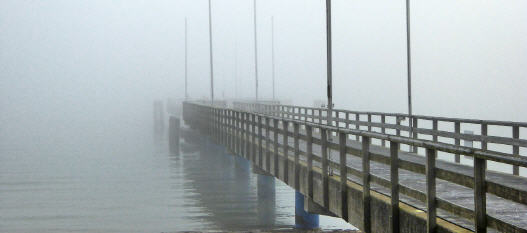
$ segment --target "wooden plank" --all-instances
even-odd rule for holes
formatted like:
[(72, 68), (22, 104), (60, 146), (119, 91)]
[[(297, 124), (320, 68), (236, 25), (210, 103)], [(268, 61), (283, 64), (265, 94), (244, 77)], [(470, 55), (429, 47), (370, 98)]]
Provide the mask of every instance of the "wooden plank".
[[(372, 232), (371, 225), (371, 207), (370, 184), (370, 152), (369, 154), (371, 139), (368, 137), (362, 136), (362, 149), (361, 153), (362, 157), (362, 171), (363, 193), (362, 192), (363, 200), (363, 224), (364, 228), (363, 231), (366, 233)], [(371, 116), (369, 114), (369, 119)]]
[(474, 158), (474, 193), (475, 217), (474, 222), (475, 220), (475, 228), (477, 233), (487, 233), (487, 227), (486, 204), (486, 190), (485, 171), (485, 167), (486, 160), (479, 158)]
[(425, 166), (426, 172), (426, 194), (427, 216), (427, 233), (435, 233), (437, 229), (436, 220), (436, 180), (435, 163), (437, 150), (427, 148), (426, 151), (426, 168)]
[(398, 163), (399, 159), (398, 156), (400, 145), (396, 142), (390, 142), (390, 173), (391, 195), (391, 233), (400, 233), (399, 218), (399, 182), (398, 167), (399, 169)]
[(346, 142), (346, 134), (342, 132), (339, 132), (339, 150), (340, 158), (339, 162), (340, 174), (341, 207), (341, 216), (344, 220), (349, 221), (348, 213), (347, 190), (347, 160), (346, 153), (347, 155), (346, 147), (347, 149)]

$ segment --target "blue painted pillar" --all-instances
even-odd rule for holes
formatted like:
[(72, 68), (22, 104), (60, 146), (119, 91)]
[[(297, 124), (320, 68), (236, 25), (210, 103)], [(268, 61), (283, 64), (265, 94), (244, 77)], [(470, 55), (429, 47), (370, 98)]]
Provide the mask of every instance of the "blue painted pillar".
[(305, 211), (304, 208), (304, 195), (299, 192), (300, 191), (295, 191), (295, 228), (302, 229), (314, 229), (319, 227), (319, 215), (317, 214), (311, 214)]

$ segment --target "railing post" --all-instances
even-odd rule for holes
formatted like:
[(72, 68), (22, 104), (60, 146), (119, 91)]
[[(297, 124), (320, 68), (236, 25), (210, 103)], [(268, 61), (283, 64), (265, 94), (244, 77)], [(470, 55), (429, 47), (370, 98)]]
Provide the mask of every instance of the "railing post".
[(321, 143), (322, 165), (322, 174), (323, 178), (322, 182), (323, 190), (323, 203), (324, 207), (329, 208), (329, 187), (328, 166), (328, 156), (327, 145), (328, 141), (327, 136), (327, 130), (324, 128), (320, 128), (321, 136)]
[[(355, 117), (356, 122), (355, 127), (358, 131), (360, 128), (359, 121), (360, 123), (360, 117), (359, 113), (357, 113), (356, 112)], [(356, 141), (359, 141), (359, 136), (357, 133), (356, 137)]]
[[(418, 131), (417, 133), (418, 125), (418, 118), (417, 118), (414, 116), (412, 116), (412, 122), (413, 120), (412, 128), (414, 129), (411, 129), (413, 133), (412, 137), (415, 139), (418, 139)], [(412, 152), (417, 153), (418, 149), (416, 146), (413, 146), (412, 148)]]
[[(456, 137), (455, 140), (455, 144), (456, 146), (460, 146), (460, 141), (459, 137), (460, 133), (460, 123), (461, 122), (457, 121), (455, 123), (455, 131), (457, 139)], [(460, 163), (460, 154), (455, 154), (455, 161), (456, 163)]]
[(235, 146), (234, 150), (235, 154), (240, 155), (240, 149), (239, 151), (240, 145), (240, 129), (239, 131), (240, 125), (240, 112), (236, 111), (235, 114), (235, 128), (234, 126), (235, 134)]
[[(519, 126), (515, 125), (517, 126), (513, 126), (513, 139), (519, 139)], [(513, 145), (513, 156), (518, 157), (519, 155), (519, 146), (517, 145)], [(513, 175), (515, 175), (519, 176), (519, 166), (515, 165), (513, 165)]]
[(308, 197), (313, 198), (313, 156), (312, 147), (313, 141), (312, 128), (310, 125), (306, 125), (306, 129), (307, 143), (306, 147), (307, 159), (307, 169), (308, 173), (307, 182)]
[(270, 172), (270, 135), (269, 128), (270, 130), (269, 123), (269, 118), (267, 117), (265, 117), (265, 121), (266, 141), (266, 169), (264, 169), (268, 172)]
[(278, 146), (279, 148), (278, 141), (278, 119), (273, 119), (273, 128), (274, 126), (273, 134), (274, 142), (273, 140), (274, 148), (274, 157), (273, 162), (274, 166), (273, 171), (274, 169), (274, 174), (277, 178), (279, 176), (279, 172), (278, 153)]
[[(371, 208), (370, 185), (370, 152), (369, 152), (371, 140), (370, 137), (362, 136), (362, 167), (363, 197), (363, 224), (365, 233), (371, 233)], [(369, 113), (367, 118), (371, 119), (371, 115)]]
[(391, 199), (391, 233), (399, 233), (400, 230), (399, 225), (399, 192), (398, 169), (398, 154), (400, 146), (398, 142), (390, 142), (390, 167)]
[(437, 151), (436, 150), (427, 148), (426, 151), (426, 164), (425, 168), (426, 172), (426, 194), (427, 216), (427, 233), (432, 233), (436, 232), (436, 180), (435, 163)]
[[(481, 135), (483, 136), (487, 136), (488, 132), (488, 125), (486, 123), (482, 123), (481, 126)], [(483, 150), (487, 150), (487, 142), (484, 140), (482, 140), (481, 143), (481, 149)], [(485, 162), (485, 168), (487, 168), (487, 164)]]
[(250, 160), (251, 149), (250, 138), (250, 117), (249, 113), (245, 113), (245, 153), (244, 157), (248, 160)]
[(251, 126), (252, 124), (251, 130), (252, 128), (251, 133), (252, 137), (251, 142), (251, 148), (252, 148), (251, 152), (252, 154), (251, 159), (253, 163), (253, 164), (257, 164), (256, 157), (256, 131), (255, 133), (256, 125), (256, 118), (254, 113), (251, 113), (252, 118), (251, 121)]
[(475, 215), (475, 228), (477, 233), (487, 233), (486, 208), (486, 192), (485, 169), (485, 163), (486, 163), (485, 159), (474, 157), (474, 193)]
[(258, 156), (258, 163), (260, 168), (263, 169), (263, 146), (262, 144), (263, 140), (262, 123), (262, 116), (259, 115), (258, 118)]
[[(386, 117), (383, 113), (383, 115), (381, 115), (381, 123), (382, 127), (381, 128), (381, 132), (382, 134), (386, 134), (386, 130), (385, 126), (386, 122)], [(381, 140), (381, 144), (384, 148), (386, 145), (386, 140), (384, 139)]]
[[(433, 130), (435, 134), (436, 133), (437, 133), (438, 129), (438, 120), (434, 119), (433, 122)], [(433, 140), (434, 142), (438, 142), (438, 136), (437, 137), (437, 134), (433, 135)]]
[(372, 116), (371, 113), (369, 113), (367, 114), (368, 122), (368, 131), (371, 132), (372, 130), (371, 124), (372, 120)]
[(345, 221), (349, 221), (348, 217), (348, 213), (347, 190), (347, 161), (346, 152), (347, 154), (346, 147), (346, 134), (343, 132), (339, 132), (339, 150), (340, 158), (339, 162), (340, 172), (340, 179), (341, 213), (342, 217)]
[(284, 162), (283, 177), (284, 183), (289, 184), (288, 173), (288, 161), (289, 163), (288, 154), (288, 121), (284, 120), (282, 120), (283, 130), (282, 129), (283, 135), (283, 148)]
[(300, 190), (299, 174), (300, 174), (299, 154), (300, 153), (299, 146), (299, 124), (296, 122), (293, 123), (294, 133), (294, 163), (295, 167), (294, 172), (295, 176), (294, 181), (294, 186), (296, 190)]

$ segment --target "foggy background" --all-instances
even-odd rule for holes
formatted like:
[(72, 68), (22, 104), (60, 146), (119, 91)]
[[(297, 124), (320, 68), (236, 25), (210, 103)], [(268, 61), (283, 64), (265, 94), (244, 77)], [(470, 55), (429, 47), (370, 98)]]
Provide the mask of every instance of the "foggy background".
[[(188, 17), (189, 47), (189, 95), (193, 98), (209, 97), (208, 5), (206, 0), (180, 1), (36, 1), (2, 0), (0, 6), (0, 146), (5, 149), (24, 147), (53, 150), (57, 148), (113, 150), (121, 143), (151, 140), (152, 100), (170, 97), (182, 98), (184, 94), (184, 18)], [(435, 0), (431, 1), (411, 1), (414, 114), (499, 120), (525, 121), (527, 92), (527, 14), (527, 2), (522, 0), (492, 1), (476, 1)], [(336, 108), (393, 112), (406, 112), (406, 54), (404, 1), (357, 1), (333, 0), (334, 103)], [(276, 81), (278, 98), (304, 105), (313, 105), (313, 100), (325, 99), (325, 0), (258, 0), (258, 45), (260, 98), (271, 98), (271, 15), (275, 21)], [(235, 97), (234, 84), (236, 73), (239, 81), (238, 98), (254, 98), (253, 3), (249, 0), (212, 0), (215, 89), (216, 99)], [(238, 59), (238, 70), (234, 69), (234, 56)]]

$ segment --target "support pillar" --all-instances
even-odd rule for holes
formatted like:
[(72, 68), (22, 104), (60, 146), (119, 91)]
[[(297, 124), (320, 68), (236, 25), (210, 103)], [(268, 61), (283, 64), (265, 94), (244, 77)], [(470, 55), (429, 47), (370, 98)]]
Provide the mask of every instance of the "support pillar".
[(300, 229), (314, 229), (319, 228), (319, 215), (317, 214), (311, 214), (305, 211), (304, 208), (304, 195), (299, 192), (300, 191), (295, 191), (295, 228)]
[(262, 225), (269, 226), (275, 226), (276, 212), (275, 183), (275, 179), (273, 176), (261, 174), (257, 174), (257, 185), (258, 207), (258, 214), (259, 220)]
[(170, 153), (175, 155), (179, 155), (180, 151), (180, 119), (174, 116), (170, 116), (169, 123), (169, 149)]

